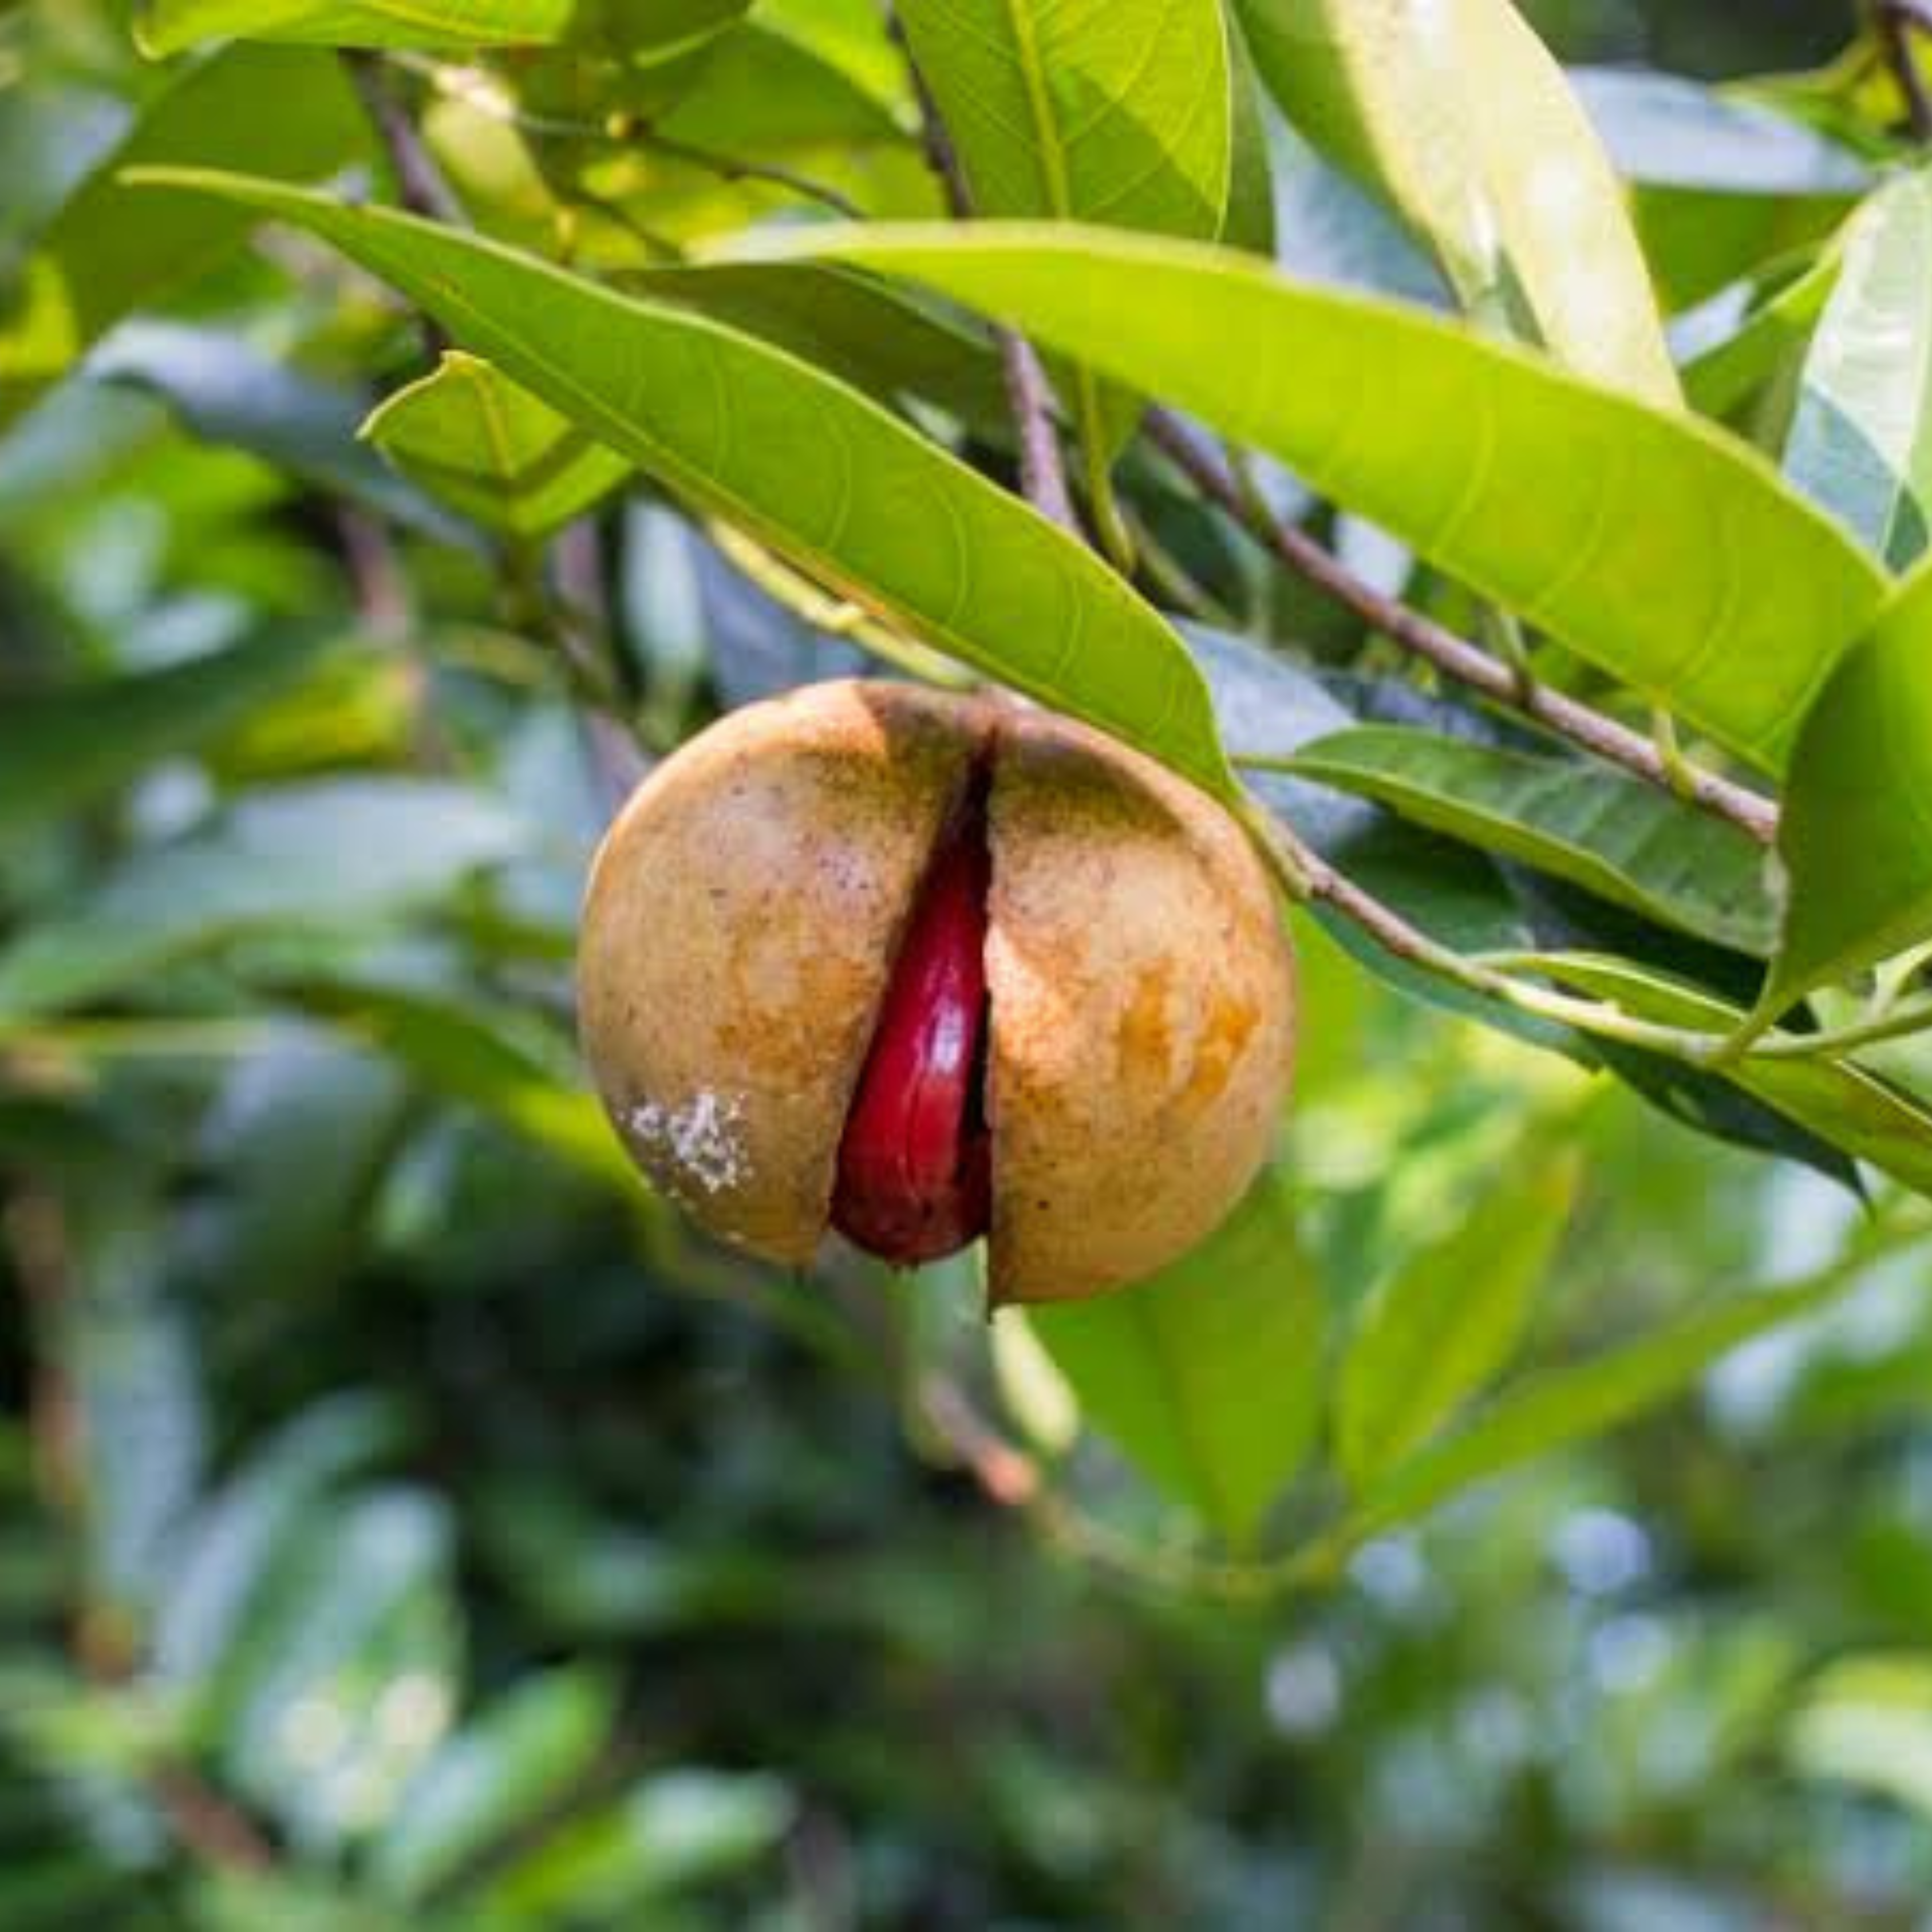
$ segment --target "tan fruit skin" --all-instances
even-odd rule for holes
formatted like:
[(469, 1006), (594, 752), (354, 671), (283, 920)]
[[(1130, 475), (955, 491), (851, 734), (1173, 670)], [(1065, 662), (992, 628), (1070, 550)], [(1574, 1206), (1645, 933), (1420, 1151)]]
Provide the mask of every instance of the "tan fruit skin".
[(604, 1101), (639, 1165), (714, 1232), (770, 1258), (802, 1265), (826, 1230), (840, 1138), (896, 950), (937, 838), (978, 757), (990, 758), (993, 882), (988, 956), (992, 1024), (988, 1088), (995, 1165), (988, 1274), (996, 1303), (1075, 1299), (1148, 1276), (1205, 1237), (1234, 1205), (1266, 1155), (1292, 1074), (1296, 998), (1292, 955), (1263, 870), (1220, 807), (1151, 761), (1073, 723), (1003, 703), (844, 680), (739, 711), (692, 742), (646, 780), (614, 827), (593, 868), (578, 967), (582, 1036)]
[(643, 782), (606, 838), (592, 872), (578, 968), (581, 1034), (601, 1095), (628, 1148), (652, 1180), (717, 1234), (774, 1260), (805, 1264), (824, 1233), (842, 1128), (905, 919), (945, 817), (968, 781), (974, 746), (953, 702), (909, 688), (842, 681), (739, 710), (694, 740)]
[(1268, 1153), (1292, 1072), (1297, 998), (1293, 955), (1266, 875), (1243, 834), (1217, 804), (1150, 760), (1063, 718), (1015, 712), (1002, 721), (990, 810), (994, 879), (988, 962), (994, 1023), (990, 1088), (994, 1167), (989, 1282), (995, 1304), (1075, 1299), (1146, 1276), (1204, 1239), (1236, 1204)]

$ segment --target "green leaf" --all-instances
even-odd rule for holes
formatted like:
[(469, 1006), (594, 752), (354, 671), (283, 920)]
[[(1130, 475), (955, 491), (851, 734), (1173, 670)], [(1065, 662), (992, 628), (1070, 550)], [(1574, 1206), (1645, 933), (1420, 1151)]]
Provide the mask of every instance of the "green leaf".
[(1559, 361), (1606, 384), (1667, 406), (1678, 394), (1643, 257), (1629, 221), (1621, 185), (1588, 120), (1554, 61), (1509, 0), (1449, 0), (1420, 16), (1406, 0), (1239, 0), (1259, 70), (1292, 122), (1389, 201), (1432, 248), (1467, 310), (1546, 347)]
[(1143, 1284), (1081, 1304), (1034, 1307), (1024, 1318), (1075, 1390), (1084, 1412), (1161, 1488), (1200, 1516), (1232, 1545), (1250, 1542), (1264, 1512), (1301, 1463), (1312, 1444), (1320, 1412), (1325, 1318), (1322, 1290), (1300, 1244), (1296, 1209), (1284, 1178), (1270, 1170), (1220, 1230), (1193, 1252)]
[(484, 1910), (506, 1912), (518, 1923), (640, 1922), (637, 1908), (682, 1888), (728, 1878), (768, 1856), (794, 1822), (796, 1806), (788, 1788), (771, 1776), (682, 1769), (647, 1776), (614, 1805), (562, 1826), (547, 1842), (512, 1864), (480, 1894)]
[(173, 176), (308, 227), (408, 293), (510, 375), (644, 468), (758, 536), (818, 578), (1021, 691), (1092, 722), (1225, 796), (1233, 792), (1204, 684), (1181, 643), (1156, 614), (1076, 540), (851, 390), (764, 344), (681, 310), (622, 298), (508, 249), (387, 210), (347, 208), (324, 197), (225, 176)]
[[(1859, 1160), (1867, 1162), (1920, 1193), (1932, 1196), (1932, 1115), (1902, 1090), (1855, 1066), (1826, 1059), (1750, 1058), (1713, 1070), (1730, 1083)], [(1574, 989), (1613, 1003), (1639, 1018), (1725, 1037), (1735, 1033), (1745, 1017), (1738, 1008), (1708, 994), (1618, 959), (1568, 953), (1549, 956), (1540, 968)]]
[(1411, 1253), (1362, 1304), (1342, 1367), (1336, 1424), (1340, 1461), (1352, 1483), (1364, 1487), (1431, 1436), (1514, 1355), (1569, 1220), (1581, 1170), (1574, 1150), (1562, 1146), (1540, 1154), (1524, 1148), (1503, 1178), (1446, 1236)]
[(122, 316), (191, 279), (236, 247), (247, 232), (247, 217), (196, 196), (135, 196), (118, 179), (122, 170), (137, 165), (223, 160), (271, 176), (301, 179), (326, 176), (367, 148), (367, 123), (334, 58), (317, 52), (243, 46), (229, 47), (190, 69), (148, 104), (130, 132), (70, 195), (37, 240), (11, 303), (0, 294), (0, 428), (10, 422), (72, 367), (83, 351)]
[(1221, 231), (1232, 174), (1233, 109), (1229, 33), (1216, 0), (1115, 0), (1105, 8), (1050, 7), (1037, 0), (908, 0), (899, 10), (910, 44), (957, 148), (977, 213), (991, 216), (1039, 215), (1207, 238)]
[(138, 776), (160, 759), (189, 752), (302, 680), (333, 634), (311, 632), (273, 636), (162, 669), (58, 688), (44, 695), (15, 698), (0, 717), (0, 835), (93, 802)]
[(1599, 1356), (1526, 1378), (1462, 1428), (1397, 1466), (1378, 1483), (1348, 1520), (1338, 1542), (1349, 1546), (1424, 1515), (1454, 1494), (1558, 1448), (1588, 1439), (1692, 1388), (1722, 1358), (1756, 1337), (1815, 1312), (1846, 1294), (1865, 1276), (1863, 1261), (1836, 1264), (1798, 1284), (1734, 1297), (1698, 1310)]
[(393, 474), (356, 436), (368, 405), (359, 394), (307, 376), (260, 355), (239, 336), (212, 329), (170, 323), (130, 321), (118, 328), (88, 361), (88, 378), (128, 384), (162, 398), (194, 434), (204, 441), (238, 448), (290, 475), (361, 502), (410, 528), (445, 541), (462, 538), (462, 526)]
[(782, 244), (799, 253), (850, 260), (925, 280), (1282, 459), (1310, 485), (1377, 521), (1474, 590), (1527, 617), (1624, 682), (1768, 769), (1781, 766), (1798, 724), (1839, 656), (1877, 610), (1885, 580), (1876, 565), (1742, 444), (1689, 416), (1662, 412), (1579, 380), (1534, 356), (1417, 312), (1340, 291), (1297, 285), (1232, 252), (1102, 231), (980, 223), (961, 230), (914, 225), (812, 233)]
[(1766, 386), (1810, 337), (1836, 286), (1843, 262), (1838, 248), (1827, 245), (1802, 272), (1780, 279), (1734, 334), (1698, 353), (1682, 370), (1686, 396), (1694, 408), (1715, 419), (1729, 418)]
[(580, 1082), (574, 1048), (533, 1013), (484, 1004), (454, 989), (386, 985), (368, 975), (344, 975), (300, 983), (296, 990), (308, 1005), (344, 1027), (352, 1036), (380, 1048), (425, 1084), (494, 1117), (588, 1175), (634, 1196), (638, 1174), (612, 1133), (600, 1106)]
[(1932, 499), (1932, 171), (1920, 170), (1889, 180), (1852, 219), (1844, 242), (1842, 269), (1811, 346), (1784, 457), (1791, 481), (1838, 518), (1891, 568), (1906, 569), (1927, 550), (1928, 499)]
[(1868, 639), (1844, 661), (1806, 724), (1794, 758), (1780, 821), (1779, 848), (1789, 879), (1785, 932), (1762, 1004), (1766, 1012), (1780, 1012), (1811, 988), (1838, 982), (1932, 935), (1932, 565), (1918, 570), (1901, 587)]
[[(1047, 4), (1046, 0), (904, 0), (898, 10), (914, 54), (956, 150), (978, 214), (1084, 221), (1206, 239), (1221, 234), (1229, 204), (1234, 158), (1235, 59), (1220, 0), (1112, 0), (1104, 8)], [(1132, 426), (1133, 404), (1106, 394), (1083, 368), (1071, 374), (1072, 405), (1088, 450), (1109, 457)]]
[(1902, 1653), (1846, 1656), (1826, 1667), (1813, 1679), (1790, 1724), (1785, 1744), (1792, 1766), (1802, 1775), (1847, 1784), (1900, 1802), (1923, 1816), (1932, 1816), (1932, 1662), (1919, 1654)]
[(651, 268), (638, 272), (624, 284), (631, 293), (685, 306), (787, 350), (886, 401), (912, 395), (936, 404), (977, 432), (997, 440), (1011, 437), (1011, 417), (998, 357), (984, 330), (908, 298), (908, 292), (857, 272), (810, 264), (742, 264), (719, 262)]
[(298, 1532), (308, 1510), (334, 1484), (398, 1447), (404, 1430), (394, 1406), (375, 1396), (344, 1394), (318, 1402), (279, 1429), (255, 1450), (247, 1463), (201, 1507), (185, 1529), (158, 1608), (152, 1652), (156, 1671), (176, 1691), (194, 1693), (215, 1669), (241, 1632), (251, 1600), (275, 1555)]
[(216, 1720), (222, 1769), (236, 1790), (274, 1819), (300, 1851), (326, 1851), (368, 1834), (386, 1818), (405, 1786), (442, 1741), (454, 1706), (460, 1633), (451, 1576), (451, 1525), (445, 1504), (421, 1490), (386, 1486), (314, 1514), (250, 1610), (247, 1628), (226, 1659)]
[(560, 39), (570, 28), (579, 0), (142, 0), (134, 28), (138, 44), (151, 56), (162, 57), (209, 40), (230, 38), (368, 48), (426, 48), (459, 51), (478, 46), (544, 44)]
[(454, 351), (444, 354), (435, 370), (393, 394), (370, 416), (362, 430), (406, 476), (478, 523), (522, 539), (535, 541), (582, 512), (622, 483), (632, 470), (629, 463), (478, 358)]
[(247, 798), (214, 828), (173, 845), (133, 855), (68, 917), (44, 920), (0, 950), (0, 1031), (21, 1018), (72, 1006), (127, 986), (164, 966), (257, 931), (308, 930), (362, 922), (448, 891), (475, 869), (517, 855), (527, 839), (522, 823), (489, 799), (459, 787), (432, 781), (348, 778), (284, 786)]
[(414, 1900), (447, 1881), (465, 1864), (530, 1825), (581, 1780), (607, 1743), (618, 1706), (616, 1686), (603, 1672), (580, 1666), (544, 1672), (520, 1682), (490, 1708), (451, 1736), (408, 1785), (369, 1852), (369, 1875), (378, 1891), (397, 1900)]
[(1571, 881), (1629, 909), (1714, 942), (1763, 956), (1775, 942), (1776, 915), (1765, 880), (1766, 854), (1748, 835), (1650, 784), (1604, 765), (1492, 747), (1423, 730), (1366, 725), (1318, 740), (1287, 761), (1298, 775), (1380, 802), (1418, 824)]

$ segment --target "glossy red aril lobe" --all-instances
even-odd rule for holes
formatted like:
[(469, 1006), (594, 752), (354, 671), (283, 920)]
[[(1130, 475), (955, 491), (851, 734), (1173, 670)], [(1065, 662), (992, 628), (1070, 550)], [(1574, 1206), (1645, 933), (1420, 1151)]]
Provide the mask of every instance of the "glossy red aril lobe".
[(897, 959), (842, 1139), (832, 1220), (855, 1244), (898, 1265), (912, 1265), (956, 1252), (988, 1231), (991, 1202), (990, 1141), (983, 1095), (988, 1006), (985, 954), (990, 867), (982, 798), (974, 796), (950, 827), (924, 883)]

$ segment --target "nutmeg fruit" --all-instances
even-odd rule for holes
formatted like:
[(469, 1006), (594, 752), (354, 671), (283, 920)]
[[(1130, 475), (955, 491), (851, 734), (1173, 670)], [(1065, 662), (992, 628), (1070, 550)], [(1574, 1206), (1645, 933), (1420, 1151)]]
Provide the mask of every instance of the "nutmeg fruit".
[(1212, 1231), (1242, 1194), (1265, 1155), (1290, 1079), (1297, 1013), (1293, 954), (1264, 874), (1242, 833), (1216, 803), (1151, 760), (1072, 722), (1002, 701), (857, 680), (814, 686), (729, 715), (656, 768), (632, 796), (595, 860), (578, 962), (582, 1040), (598, 1090), (626, 1147), (652, 1180), (716, 1234), (778, 1262), (808, 1262), (829, 1227), (902, 1265), (938, 1258), (985, 1236), (995, 1303), (1076, 1298), (1147, 1276)]

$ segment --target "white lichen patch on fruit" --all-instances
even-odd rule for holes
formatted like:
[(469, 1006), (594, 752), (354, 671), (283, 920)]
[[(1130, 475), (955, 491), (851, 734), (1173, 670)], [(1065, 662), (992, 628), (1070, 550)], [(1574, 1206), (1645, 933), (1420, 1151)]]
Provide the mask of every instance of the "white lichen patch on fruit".
[(622, 1118), (626, 1131), (648, 1156), (672, 1167), (675, 1179), (711, 1196), (742, 1186), (748, 1177), (749, 1162), (741, 1132), (745, 1108), (741, 1100), (706, 1088), (676, 1108), (652, 1101), (631, 1106)]

